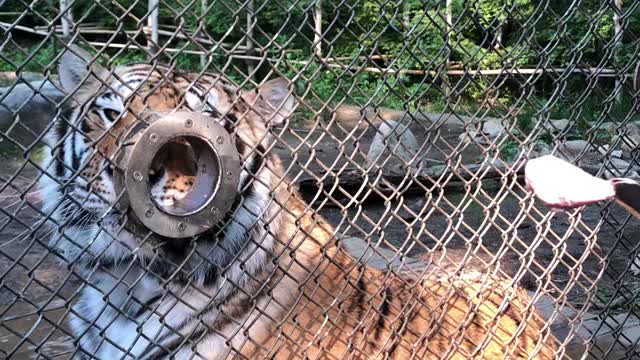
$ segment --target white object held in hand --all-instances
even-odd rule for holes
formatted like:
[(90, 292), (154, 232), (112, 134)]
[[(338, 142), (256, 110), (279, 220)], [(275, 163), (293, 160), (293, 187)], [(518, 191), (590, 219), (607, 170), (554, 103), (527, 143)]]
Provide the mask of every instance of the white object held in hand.
[(529, 160), (525, 168), (525, 180), (528, 188), (544, 203), (552, 208), (567, 209), (594, 203), (600, 201), (614, 199), (634, 215), (640, 218), (640, 183), (626, 178), (619, 178), (608, 180), (597, 178), (568, 162), (551, 155)]

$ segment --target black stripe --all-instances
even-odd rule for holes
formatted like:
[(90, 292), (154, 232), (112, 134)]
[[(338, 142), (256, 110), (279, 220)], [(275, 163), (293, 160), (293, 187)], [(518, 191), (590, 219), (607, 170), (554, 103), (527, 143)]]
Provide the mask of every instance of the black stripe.
[(90, 268), (97, 268), (110, 269), (117, 265), (127, 264), (134, 259), (134, 256), (132, 255), (123, 256), (114, 258), (104, 254), (98, 257), (93, 257), (87, 260), (83, 257), (78, 259), (77, 262), (86, 266)]
[(242, 155), (243, 157), (246, 147), (246, 146), (242, 140), (237, 140), (235, 145), (237, 150), (241, 157)]
[[(107, 161), (103, 160), (104, 168), (104, 170), (107, 176), (111, 179), (113, 178), (113, 166)], [(84, 156), (84, 153), (83, 154)]]
[(166, 336), (160, 339), (151, 341), (152, 343), (147, 346), (143, 353), (143, 359), (155, 360), (160, 359), (174, 352), (180, 348), (182, 344), (192, 343), (206, 333), (207, 329), (205, 326), (201, 325), (190, 334), (186, 338), (173, 332), (173, 330), (169, 330), (168, 336), (174, 335), (172, 339), (166, 344), (161, 344), (166, 338)]
[(234, 220), (234, 214), (239, 208), (242, 204), (244, 200), (242, 194), (236, 193), (233, 204), (220, 222), (214, 226), (208, 234), (213, 237), (213, 236), (222, 238), (226, 237), (226, 229), (229, 224)]
[(214, 265), (208, 265), (205, 274), (203, 281), (203, 282), (205, 286), (212, 285), (217, 280), (218, 276), (218, 270), (216, 266)]
[[(232, 241), (226, 241), (226, 233), (223, 228), (217, 233), (208, 233), (209, 238), (205, 238), (207, 242), (213, 242), (213, 250), (208, 254), (206, 258), (201, 261), (194, 271), (201, 267), (205, 267), (204, 272), (203, 285), (208, 286), (213, 285), (219, 277), (219, 269), (224, 269), (228, 268), (235, 258), (242, 252), (252, 236), (253, 229), (248, 229), (239, 239)], [(225, 226), (229, 222), (225, 222), (220, 225)], [(232, 216), (229, 214), (230, 220), (228, 221), (233, 221)]]
[(396, 338), (397, 339), (393, 339), (391, 347), (390, 347), (388, 352), (386, 352), (387, 356), (386, 358), (393, 358), (396, 350), (397, 350), (398, 346), (398, 344), (400, 340)]
[(364, 311), (365, 295), (367, 291), (367, 287), (366, 283), (364, 279), (364, 269), (362, 266), (360, 270), (359, 278), (356, 285), (357, 287), (357, 293), (355, 299), (355, 304), (354, 304), (357, 308), (358, 317), (357, 318), (358, 320), (362, 320), (364, 315)]
[(134, 86), (136, 86), (140, 85), (144, 80), (148, 81), (152, 79), (147, 79), (150, 74), (148, 73), (128, 73), (122, 76), (124, 77), (122, 78), (126, 77), (127, 79), (126, 83), (123, 84), (124, 87), (132, 88), (133, 87), (133, 83), (138, 82), (136, 83), (140, 83)]
[[(60, 115), (56, 122), (56, 125), (53, 127), (54, 143), (59, 146), (54, 150), (54, 170), (55, 176), (59, 179), (64, 178), (65, 172), (65, 162), (64, 158), (65, 156), (64, 143), (68, 140), (64, 140), (70, 128), (69, 124), (74, 122), (73, 116), (75, 108), (70, 105), (71, 101), (67, 101), (62, 106)], [(61, 142), (62, 140), (62, 144), (58, 145)]]
[(223, 91), (228, 98), (233, 99), (236, 95), (235, 90), (230, 88), (226, 82), (221, 78), (216, 78), (215, 83), (211, 84), (214, 85), (221, 85), (217, 87), (217, 88)]
[[(202, 318), (204, 318), (205, 314), (214, 309), (218, 309), (240, 296), (243, 304), (239, 306), (239, 311), (235, 312), (220, 312), (220, 316), (216, 320), (215, 324), (211, 324), (211, 327), (201, 326), (185, 338), (179, 335), (174, 331), (169, 331), (152, 342), (143, 353), (144, 355), (150, 351), (156, 351), (147, 357), (150, 359), (158, 359), (178, 349), (181, 344), (194, 343), (206, 333), (211, 330), (219, 330), (230, 324), (234, 318), (239, 318), (249, 310), (253, 309), (253, 305), (269, 294), (268, 289), (273, 288), (273, 280), (269, 286), (246, 289), (240, 290), (235, 286), (222, 303), (211, 302), (204, 308), (198, 311), (195, 316), (192, 316), (178, 326), (177, 332), (179, 332), (186, 326), (194, 321), (200, 324)], [(173, 335), (173, 337), (167, 345), (162, 344)], [(264, 283), (264, 281), (255, 280), (259, 283)], [(250, 297), (245, 294), (254, 294)], [(257, 290), (260, 290), (258, 294)]]
[(152, 305), (162, 298), (165, 294), (161, 293), (154, 296), (146, 301), (142, 304), (140, 304), (140, 308), (132, 317), (136, 319), (138, 318), (147, 312), (153, 310)]
[(162, 241), (159, 247), (162, 251), (162, 255), (171, 259), (175, 259), (179, 261), (185, 257), (189, 248), (192, 248), (191, 242), (185, 239), (174, 239), (158, 235), (157, 238)]
[(226, 116), (233, 126), (234, 126), (238, 123), (238, 119), (234, 113), (230, 112), (229, 111), (226, 115)]
[(220, 118), (221, 116), (220, 112), (214, 107), (214, 104), (210, 104), (208, 101), (203, 98), (201, 98), (201, 101), (205, 101), (209, 107), (209, 109), (205, 111), (207, 114), (209, 116), (213, 118)]
[(392, 302), (393, 296), (391, 290), (388, 288), (384, 294), (382, 303), (380, 307), (380, 312), (378, 315), (378, 319), (376, 324), (376, 328), (374, 338), (377, 342), (380, 340), (382, 330), (385, 326), (386, 317), (389, 316), (390, 310), (390, 302)]
[[(246, 187), (250, 182), (254, 181), (254, 177), (257, 175), (264, 163), (264, 158), (266, 151), (264, 147), (260, 143), (254, 150), (252, 155), (249, 156), (250, 163), (244, 167), (248, 170), (248, 174), (244, 181), (239, 188), (245, 190), (245, 197), (248, 197), (252, 195), (254, 191), (254, 186)], [(237, 143), (241, 143), (240, 141)], [(244, 151), (244, 145), (243, 148)]]
[(231, 113), (233, 112), (228, 112), (223, 120), (223, 126), (228, 133), (232, 134), (235, 128), (238, 123), (238, 119), (235, 114)]
[(174, 281), (178, 284), (183, 285), (189, 282), (189, 278), (185, 274), (183, 269), (179, 269), (176, 265), (171, 262), (160, 259), (160, 256), (156, 256), (151, 264), (148, 265), (144, 268), (149, 272), (163, 280), (166, 280), (173, 277), (172, 281)]
[[(92, 129), (90, 128), (89, 123), (86, 118), (81, 122), (80, 126), (83, 133), (86, 134), (90, 133)], [(93, 109), (90, 111), (95, 114), (94, 115), (99, 117), (97, 110)]]
[(76, 140), (77, 132), (74, 128), (72, 131), (71, 137), (71, 142), (72, 142), (71, 146), (72, 154), (71, 153), (72, 161), (72, 169), (77, 172), (80, 166), (80, 160), (77, 154), (76, 144)]
[(66, 138), (65, 137), (69, 128), (69, 125), (66, 119), (69, 119), (63, 116), (63, 117), (57, 124), (54, 129), (55, 142), (58, 147), (55, 151), (54, 162), (55, 160), (55, 167), (54, 171), (57, 178), (63, 178), (65, 174), (64, 159), (65, 154), (64, 145), (65, 139), (60, 145), (59, 142)]

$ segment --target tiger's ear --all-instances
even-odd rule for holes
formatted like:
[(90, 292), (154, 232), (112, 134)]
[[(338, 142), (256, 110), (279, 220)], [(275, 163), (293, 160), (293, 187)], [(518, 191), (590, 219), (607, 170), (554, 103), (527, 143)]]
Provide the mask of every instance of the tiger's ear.
[(244, 98), (254, 110), (260, 114), (267, 124), (276, 125), (280, 125), (286, 122), (297, 106), (298, 102), (294, 96), (292, 87), (290, 81), (282, 77), (280, 77), (269, 81), (260, 86), (256, 89), (243, 93)]
[(60, 60), (59, 65), (59, 76), (62, 87), (68, 93), (87, 93), (89, 89), (94, 89), (100, 86), (100, 80), (104, 80), (107, 76), (108, 72), (105, 68), (95, 61), (93, 56), (76, 45), (70, 45), (65, 51)]

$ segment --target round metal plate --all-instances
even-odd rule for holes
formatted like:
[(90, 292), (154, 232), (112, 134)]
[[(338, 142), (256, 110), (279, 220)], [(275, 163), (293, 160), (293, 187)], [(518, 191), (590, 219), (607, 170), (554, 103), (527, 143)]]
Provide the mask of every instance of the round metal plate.
[[(213, 119), (202, 114), (190, 112), (177, 112), (158, 119), (147, 127), (132, 148), (127, 163), (124, 176), (124, 182), (130, 207), (142, 224), (159, 235), (175, 238), (183, 238), (195, 236), (207, 230), (220, 221), (230, 208), (234, 200), (239, 181), (240, 165), (239, 155), (226, 130)], [(188, 140), (196, 154), (197, 172), (191, 191), (196, 198), (184, 200), (191, 206), (188, 211), (182, 213), (160, 206), (152, 199), (149, 178), (149, 172), (155, 157), (165, 144), (176, 138), (184, 138)]]

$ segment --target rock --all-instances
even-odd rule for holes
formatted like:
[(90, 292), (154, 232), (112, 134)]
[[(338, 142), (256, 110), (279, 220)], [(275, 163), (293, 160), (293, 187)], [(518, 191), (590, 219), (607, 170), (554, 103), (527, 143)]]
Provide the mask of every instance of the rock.
[(568, 141), (565, 141), (563, 145), (564, 149), (570, 152), (577, 153), (581, 152), (586, 149), (588, 149), (591, 147), (588, 141), (584, 140), (572, 140)]
[(616, 131), (619, 125), (619, 124), (612, 122), (607, 122), (598, 126), (597, 130), (604, 131), (612, 133)]
[(601, 148), (596, 148), (586, 140), (573, 140), (563, 142), (560, 146), (557, 155), (567, 161), (574, 163), (579, 166), (588, 166), (600, 168), (603, 164), (603, 157), (607, 165), (604, 172), (604, 178), (609, 179), (623, 176), (626, 177), (637, 178), (639, 175), (637, 171), (631, 169), (630, 163), (620, 158), (623, 154), (618, 150), (608, 153), (609, 149), (606, 145)]
[(544, 128), (551, 132), (556, 133), (562, 132), (566, 130), (570, 125), (570, 121), (567, 119), (561, 119), (557, 120), (550, 120), (546, 122), (544, 122)]
[(634, 259), (634, 260), (631, 266), (630, 271), (636, 276), (640, 275), (640, 254), (638, 254)]
[(559, 148), (559, 155), (568, 161), (573, 162), (579, 155), (595, 153), (593, 146), (589, 142), (585, 140), (571, 140), (562, 142)]
[(407, 125), (401, 124), (392, 120), (387, 120), (380, 125), (370, 146), (367, 156), (368, 161), (372, 163), (378, 163), (382, 154), (386, 151), (397, 156), (406, 164), (410, 164), (416, 168), (419, 162), (415, 158), (419, 150), (419, 146), (416, 138)]
[(625, 171), (631, 168), (631, 164), (628, 162), (619, 158), (613, 157), (611, 157), (608, 161), (610, 165), (621, 171)]
[(597, 148), (599, 153), (605, 156), (609, 156), (615, 158), (621, 159), (623, 158), (623, 154), (622, 150), (610, 150), (611, 146), (608, 144), (604, 144)]
[(610, 146), (609, 144), (603, 144), (596, 149), (600, 154), (605, 155), (609, 152)]
[(611, 146), (608, 144), (604, 144), (597, 147), (597, 151), (602, 155), (608, 157), (618, 158), (621, 159), (624, 157), (624, 153), (620, 150), (611, 150)]
[(577, 313), (573, 308), (556, 303), (558, 302), (552, 296), (543, 294), (536, 296), (536, 292), (532, 291), (527, 291), (531, 299), (536, 299), (535, 304), (535, 308), (546, 321), (553, 319), (553, 321), (550, 327), (553, 333), (559, 340), (564, 341), (570, 332), (570, 322), (574, 320), (577, 314)]
[(632, 168), (631, 163), (622, 159), (614, 157), (610, 157), (607, 161), (608, 165), (605, 173), (605, 177), (609, 179), (611, 178), (622, 177), (638, 178), (638, 172)]
[(550, 146), (543, 142), (538, 142), (534, 145), (532, 153), (532, 157), (538, 157), (551, 154), (552, 150)]
[(458, 138), (463, 141), (471, 142), (482, 145), (487, 145), (502, 134), (505, 130), (504, 126), (501, 124), (500, 120), (492, 119), (493, 120), (484, 121), (466, 126), (467, 131), (463, 133)]
[[(44, 130), (55, 114), (57, 105), (63, 100), (65, 94), (59, 90), (59, 86), (48, 80), (43, 80), (27, 84), (23, 83), (18, 84), (14, 87), (0, 88), (0, 131), (22, 146), (29, 146)], [(7, 139), (0, 138), (0, 147), (5, 148), (16, 146)]]
[[(412, 122), (428, 126), (433, 124), (444, 125), (444, 127), (461, 128), (469, 124), (475, 124), (481, 121), (477, 117), (464, 115), (457, 113), (440, 112), (436, 113), (430, 113), (420, 109), (412, 111), (402, 111), (381, 107), (368, 107), (364, 108), (356, 105), (341, 105), (334, 108), (329, 107), (327, 110), (336, 121), (344, 125), (357, 126), (369, 126), (369, 124), (378, 124), (387, 121), (396, 121), (404, 123)], [(495, 121), (499, 122), (499, 119), (487, 116), (481, 116), (484, 121)]]
[(618, 141), (620, 141), (620, 147), (623, 151), (630, 152), (636, 149), (640, 143), (640, 128), (634, 124), (630, 123), (618, 129), (618, 134), (613, 140), (614, 145)]
[[(566, 348), (568, 354), (573, 358), (579, 358), (591, 349), (604, 349), (608, 353), (608, 357), (596, 357), (599, 359), (630, 359), (636, 357), (627, 357), (626, 354), (635, 353), (632, 349), (639, 349), (638, 343), (640, 340), (640, 323), (627, 313), (612, 315), (603, 319), (599, 314), (587, 313), (578, 320), (580, 321), (573, 324), (569, 335), (573, 341)], [(582, 343), (585, 339), (589, 339), (587, 347)], [(572, 357), (574, 354), (580, 357)]]
[(0, 86), (9, 86), (21, 79), (21, 81), (32, 82), (42, 80), (45, 78), (41, 73), (29, 72), (22, 72), (18, 73), (11, 71), (6, 72), (0, 72)]
[[(536, 308), (546, 321), (552, 320), (551, 329), (554, 335), (561, 341), (567, 341), (566, 349), (571, 358), (582, 358), (572, 356), (584, 354), (586, 349), (584, 341), (588, 339), (589, 346), (608, 344), (615, 344), (615, 352), (623, 354), (631, 347), (636, 345), (640, 340), (640, 324), (637, 319), (630, 317), (626, 313), (613, 315), (604, 319), (597, 313), (579, 311), (570, 306), (563, 306), (564, 301), (559, 301), (548, 295), (540, 295), (535, 302)], [(530, 297), (535, 298), (535, 292), (528, 291)], [(607, 357), (607, 359), (621, 359), (625, 357)]]

